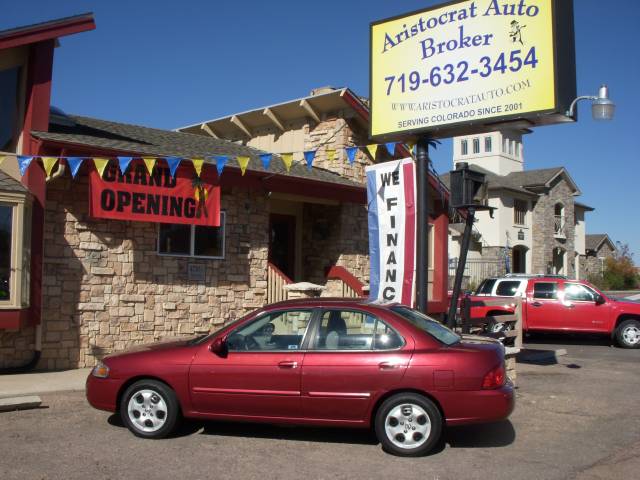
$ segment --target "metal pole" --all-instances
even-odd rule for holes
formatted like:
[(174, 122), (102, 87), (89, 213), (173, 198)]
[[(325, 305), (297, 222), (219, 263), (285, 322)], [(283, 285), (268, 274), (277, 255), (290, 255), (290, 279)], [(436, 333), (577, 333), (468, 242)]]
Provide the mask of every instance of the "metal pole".
[(472, 206), (467, 209), (466, 221), (460, 254), (458, 261), (452, 296), (450, 302), (447, 321), (447, 326), (452, 329), (455, 325), (456, 314), (458, 299), (460, 293), (462, 280), (466, 263), (467, 254), (471, 236), (471, 231), (473, 226), (475, 214), (475, 210)]
[(423, 313), (427, 314), (428, 298), (428, 271), (429, 267), (428, 263), (429, 259), (428, 252), (428, 224), (429, 212), (428, 208), (429, 188), (429, 171), (428, 138), (421, 138), (417, 144), (416, 157), (417, 169), (416, 167), (417, 177), (417, 241), (416, 264), (416, 309)]

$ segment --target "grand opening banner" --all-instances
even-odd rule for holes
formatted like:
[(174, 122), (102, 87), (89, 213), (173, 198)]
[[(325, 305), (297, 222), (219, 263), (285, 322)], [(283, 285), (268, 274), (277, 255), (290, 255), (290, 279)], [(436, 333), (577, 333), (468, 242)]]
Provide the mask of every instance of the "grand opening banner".
[(199, 177), (190, 166), (180, 166), (173, 177), (169, 168), (156, 165), (151, 175), (142, 162), (138, 163), (134, 161), (124, 176), (113, 161), (106, 167), (102, 176), (95, 168), (89, 173), (90, 215), (96, 218), (179, 224), (192, 224), (208, 226), (220, 226), (220, 187), (215, 184), (216, 176), (212, 169), (204, 170)]
[(454, 2), (371, 24), (371, 100), (372, 104), (371, 135), (375, 139), (398, 138), (398, 134), (429, 133), (432, 138), (462, 134), (461, 128), (484, 126), (488, 128), (500, 122), (527, 119), (520, 127), (570, 121), (565, 112), (575, 96), (575, 63), (572, 0), (469, 0)]
[(386, 162), (372, 166), (366, 167), (368, 206), (368, 224), (370, 259), (370, 299), (385, 302), (397, 302), (413, 307), (414, 296), (415, 260), (416, 243), (415, 164), (411, 158), (401, 160)]

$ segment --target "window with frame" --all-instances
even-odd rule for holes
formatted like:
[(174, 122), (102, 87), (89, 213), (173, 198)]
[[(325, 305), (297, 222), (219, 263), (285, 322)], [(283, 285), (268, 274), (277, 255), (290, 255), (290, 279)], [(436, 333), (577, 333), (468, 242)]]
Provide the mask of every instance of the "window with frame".
[(261, 316), (245, 325), (238, 328), (230, 333), (227, 337), (227, 347), (229, 351), (251, 351), (298, 350), (302, 348), (302, 344), (312, 317), (313, 310), (288, 310), (272, 312)]
[(558, 292), (557, 286), (557, 282), (538, 282), (534, 284), (533, 293), (533, 298), (538, 299), (546, 299), (553, 300), (558, 298), (557, 294)]
[(473, 153), (475, 154), (480, 153), (480, 142), (479, 138), (474, 138), (473, 141)]
[(488, 137), (485, 137), (485, 152), (491, 152), (492, 150), (492, 139), (490, 136), (486, 136)]
[(314, 345), (314, 349), (319, 350), (378, 350), (395, 349), (402, 346), (403, 340), (394, 330), (376, 316), (366, 312), (336, 309), (323, 312), (319, 328)]
[(467, 140), (461, 140), (461, 155), (467, 155), (468, 153), (468, 144)]
[(496, 296), (515, 296), (519, 286), (520, 286), (520, 281), (500, 281), (496, 289)]
[(528, 209), (527, 201), (518, 199), (514, 199), (514, 204), (513, 202), (514, 210), (514, 223), (517, 225), (525, 225), (526, 218), (526, 214)]
[(581, 284), (573, 283), (565, 283), (564, 290), (564, 294), (565, 300), (576, 301), (580, 301), (595, 302), (596, 295), (594, 291), (587, 287)]
[(158, 231), (157, 251), (159, 255), (180, 256), (213, 258), (222, 259), (225, 255), (225, 234), (226, 212), (221, 212), (220, 227), (213, 227), (197, 225), (175, 224), (159, 224)]
[(12, 309), (29, 307), (30, 302), (31, 235), (31, 203), (26, 195), (0, 192), (0, 308), (8, 308)]
[(511, 156), (513, 153), (513, 144), (514, 142), (509, 140), (508, 143), (508, 152)]

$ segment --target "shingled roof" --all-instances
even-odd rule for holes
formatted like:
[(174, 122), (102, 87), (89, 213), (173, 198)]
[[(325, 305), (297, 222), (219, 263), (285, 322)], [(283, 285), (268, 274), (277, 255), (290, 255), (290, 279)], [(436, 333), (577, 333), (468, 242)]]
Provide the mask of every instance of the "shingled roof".
[(611, 239), (609, 238), (608, 234), (604, 233), (605, 234), (585, 234), (585, 244), (586, 250), (598, 251), (601, 246), (605, 241), (609, 244), (611, 249), (615, 251), (615, 246)]
[[(249, 156), (250, 160), (247, 171), (284, 175), (351, 187), (364, 188), (364, 185), (346, 179), (330, 171), (315, 167), (310, 169), (299, 163), (294, 163), (288, 173), (279, 157), (275, 155), (268, 170), (265, 170), (259, 157), (260, 153), (267, 153), (257, 149), (228, 141), (205, 136), (114, 122), (73, 115), (66, 115), (63, 121), (55, 120), (50, 123), (49, 132), (33, 131), (32, 135), (36, 138), (50, 142), (55, 142), (67, 145), (93, 148), (113, 151), (115, 155), (127, 154), (164, 157), (169, 156), (178, 156), (186, 158), (205, 158), (205, 162), (214, 163), (206, 156), (225, 155), (230, 157), (241, 156)], [(229, 163), (225, 168), (240, 169), (236, 164)]]
[(4, 172), (5, 171), (0, 170), (0, 191), (6, 191), (18, 193), (26, 193), (27, 189), (18, 181)]
[[(541, 169), (528, 170), (517, 172), (512, 172), (507, 175), (498, 175), (483, 168), (477, 165), (470, 165), (469, 169), (485, 174), (487, 185), (489, 190), (509, 190), (528, 195), (535, 195), (535, 190), (541, 187), (547, 187), (559, 175), (564, 173), (570, 184), (574, 187), (575, 193), (579, 194), (579, 190), (571, 178), (563, 167), (556, 167)], [(449, 187), (450, 185), (450, 179), (449, 172), (441, 176), (442, 181)]]

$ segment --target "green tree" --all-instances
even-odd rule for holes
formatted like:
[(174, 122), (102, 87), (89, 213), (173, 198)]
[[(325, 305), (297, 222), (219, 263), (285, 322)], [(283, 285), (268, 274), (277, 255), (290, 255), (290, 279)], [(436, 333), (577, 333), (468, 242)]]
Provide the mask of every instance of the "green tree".
[(628, 244), (623, 244), (620, 242), (616, 242), (617, 248), (613, 255), (605, 260), (604, 271), (602, 279), (602, 287), (611, 290), (623, 290), (636, 288), (640, 283), (640, 278), (636, 267), (633, 260), (633, 255), (630, 250)]

